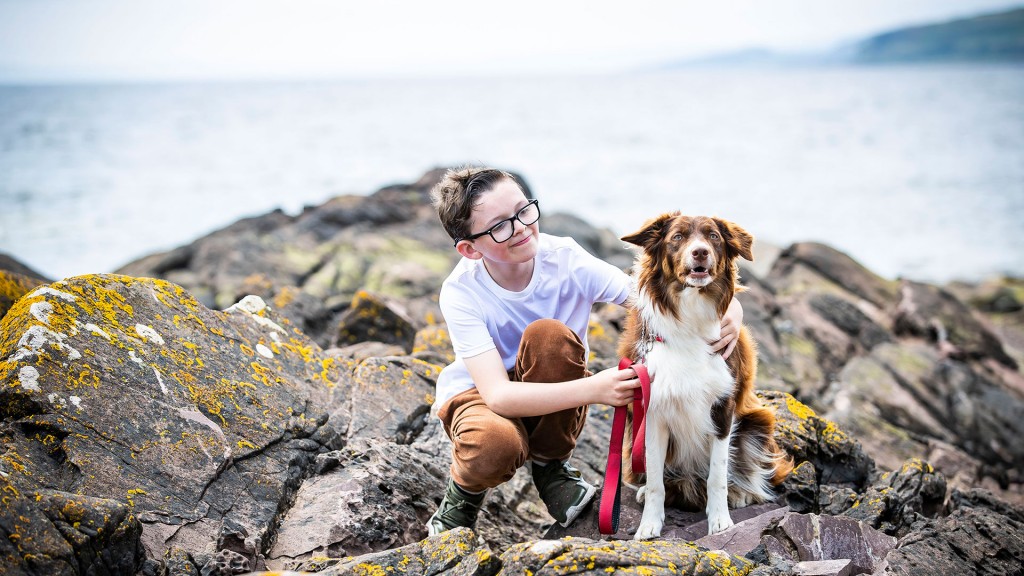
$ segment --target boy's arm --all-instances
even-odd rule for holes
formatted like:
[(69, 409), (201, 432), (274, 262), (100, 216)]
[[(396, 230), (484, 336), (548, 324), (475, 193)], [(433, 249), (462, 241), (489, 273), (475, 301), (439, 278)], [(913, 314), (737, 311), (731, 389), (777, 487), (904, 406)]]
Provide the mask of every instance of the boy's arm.
[(721, 352), (723, 357), (727, 359), (733, 351), (738, 341), (739, 333), (742, 327), (743, 313), (742, 305), (734, 296), (722, 320), (720, 339), (711, 343), (712, 352)]
[(493, 349), (478, 355), (463, 360), (484, 401), (493, 412), (508, 418), (542, 415), (595, 403), (617, 406), (624, 405), (633, 399), (633, 389), (641, 385), (632, 370), (608, 369), (588, 377), (565, 382), (554, 383), (510, 382), (497, 349)]

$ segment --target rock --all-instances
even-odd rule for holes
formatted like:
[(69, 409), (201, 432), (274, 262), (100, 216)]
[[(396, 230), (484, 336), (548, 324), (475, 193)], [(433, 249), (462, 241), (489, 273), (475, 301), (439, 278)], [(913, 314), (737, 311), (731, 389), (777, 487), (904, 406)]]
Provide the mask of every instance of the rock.
[(1024, 506), (1003, 501), (987, 490), (976, 488), (965, 490), (953, 490), (949, 498), (951, 510), (975, 508), (982, 508), (990, 510), (1009, 519), (1019, 523), (1024, 523)]
[[(336, 324), (336, 313), (325, 305), (324, 301), (294, 286), (282, 286), (275, 291), (267, 302), (277, 313), (286, 318), (301, 332), (311, 337), (317, 336), (316, 341), (323, 348), (330, 347), (330, 338), (324, 337)], [(259, 295), (259, 291), (249, 290), (246, 295), (254, 294)]]
[(368, 341), (337, 348), (329, 348), (323, 352), (327, 356), (348, 361), (354, 365), (358, 364), (365, 360), (376, 357), (399, 356), (405, 355), (406, 351), (401, 346), (374, 341)]
[(294, 503), (282, 520), (275, 543), (268, 555), (268, 568), (289, 569), (313, 557), (357, 556), (412, 544), (427, 537), (426, 522), (436, 506), (430, 496), (443, 493), (444, 487), (432, 458), (417, 451), (414, 447), (365, 440), (351, 444), (343, 450), (324, 454), (321, 459), (337, 460), (334, 466), (321, 466), (325, 471), (307, 480), (299, 490)]
[(11, 307), (15, 301), (38, 286), (50, 283), (51, 281), (21, 262), (4, 253), (0, 253), (0, 319), (4, 316)]
[(446, 325), (442, 324), (431, 324), (417, 331), (413, 344), (413, 355), (426, 361), (431, 361), (442, 366), (446, 366), (455, 360), (455, 354)]
[(558, 574), (567, 573), (597, 576), (622, 571), (645, 574), (685, 574), (695, 576), (734, 574), (744, 574), (753, 568), (753, 563), (744, 558), (721, 551), (707, 551), (690, 542), (674, 540), (632, 541), (599, 541), (569, 537), (558, 540), (544, 540), (520, 543), (510, 548), (501, 555), (502, 569), (498, 574)]
[(843, 559), (840, 560), (804, 561), (796, 563), (793, 567), (793, 573), (798, 576), (849, 576), (853, 574), (854, 567), (850, 559)]
[(128, 504), (111, 500), (45, 489), (28, 492), (22, 491), (6, 478), (0, 475), (0, 532), (5, 536), (0, 541), (0, 572), (8, 576), (100, 574), (133, 574), (142, 566), (144, 555), (140, 540), (142, 528)]
[(978, 358), (990, 357), (1012, 368), (1017, 369), (1016, 362), (1005, 352), (998, 338), (975, 318), (967, 307), (950, 293), (937, 287), (915, 282), (905, 281), (901, 289), (901, 300), (895, 312), (894, 327), (897, 334), (907, 334), (924, 338), (936, 343), (942, 352), (955, 357)]
[(761, 539), (770, 558), (775, 555), (792, 562), (850, 560), (850, 574), (871, 574), (883, 566), (888, 553), (896, 546), (896, 538), (883, 534), (858, 521), (846, 518), (806, 514), (788, 513), (773, 526), (766, 529)]
[[(705, 535), (693, 540), (695, 544), (711, 550), (723, 550), (731, 554), (742, 556), (747, 556), (760, 544), (763, 531), (783, 518), (789, 511), (784, 507), (777, 507), (769, 511), (739, 522), (734, 518), (735, 525), (724, 531), (713, 535)], [(703, 526), (706, 530), (706, 520)]]
[(879, 309), (887, 309), (897, 298), (897, 285), (878, 276), (845, 254), (821, 243), (802, 242), (791, 245), (780, 253), (769, 275), (772, 283), (781, 294), (795, 291), (804, 292), (808, 285), (816, 285), (827, 291), (840, 295), (851, 294), (857, 299), (862, 299)]
[(177, 547), (172, 547), (166, 551), (161, 564), (152, 559), (148, 561), (150, 565), (143, 570), (143, 574), (147, 576), (159, 574), (163, 574), (179, 576), (200, 576), (199, 569), (195, 564), (194, 560), (191, 555), (187, 551)]
[[(187, 288), (207, 307), (226, 308), (247, 294), (257, 295), (267, 301), (276, 300), (279, 293), (296, 300), (292, 290), (319, 301), (331, 319), (361, 290), (403, 300), (418, 329), (441, 320), (436, 300), (440, 284), (459, 258), (428, 199), (430, 190), (446, 171), (442, 168), (426, 172), (416, 183), (388, 186), (366, 196), (339, 196), (292, 217), (280, 211), (239, 221), (175, 250), (135, 260), (117, 271), (129, 276), (162, 278)], [(599, 257), (630, 264), (632, 257), (610, 231), (595, 228), (573, 217), (545, 213), (545, 232), (571, 234)], [(274, 305), (322, 347), (333, 345), (334, 330), (314, 306), (308, 311), (297, 311), (302, 323), (285, 306)], [(521, 181), (529, 197), (531, 193), (520, 175), (512, 174)]]
[(0, 324), (0, 405), (16, 450), (22, 447), (43, 458), (29, 460), (15, 452), (6, 454), (9, 460), (23, 462), (22, 471), (10, 477), (21, 490), (44, 488), (81, 493), (127, 504), (143, 525), (142, 542), (149, 558), (161, 558), (165, 549), (175, 546), (212, 554), (225, 531), (248, 533), (245, 545), (253, 561), (271, 537), (280, 511), (292, 497), (317, 454), (335, 448), (324, 408), (329, 406), (340, 372), (334, 360), (322, 356), (318, 347), (256, 299), (246, 299), (225, 313), (208, 310), (181, 288), (160, 280), (101, 275), (72, 278), (38, 288), (18, 301)]
[(620, 306), (609, 304), (599, 305), (592, 316), (588, 327), (587, 340), (590, 352), (588, 360), (588, 367), (592, 373), (618, 365), (619, 359), (617, 355), (618, 339), (625, 322), (625, 309)]
[(4, 272), (8, 272), (29, 278), (36, 281), (40, 284), (47, 284), (52, 282), (53, 280), (46, 277), (32, 268), (8, 254), (0, 252), (0, 271)]
[(17, 300), (37, 287), (47, 283), (36, 278), (18, 273), (0, 269), (0, 318), (3, 317)]
[(951, 357), (938, 348), (915, 336), (884, 342), (847, 360), (826, 392), (814, 398), (824, 416), (840, 425), (860, 441), (882, 469), (893, 470), (910, 458), (927, 456), (933, 444), (950, 445), (973, 460), (973, 464), (959, 463), (959, 470), (973, 469), (976, 475), (967, 481), (974, 485), (988, 477), (1005, 488), (1019, 479), (1015, 472), (1024, 458), (1020, 443), (1015, 441), (1024, 431), (1024, 401), (1021, 394), (1024, 384), (1021, 374), (990, 358), (976, 359)]
[(340, 345), (351, 345), (359, 342), (372, 341), (398, 345), (408, 352), (412, 350), (416, 332), (413, 322), (401, 305), (396, 302), (376, 296), (364, 291), (359, 291), (355, 295), (349, 308), (341, 317), (336, 340)]
[(987, 575), (1020, 574), (1024, 563), (1024, 525), (1021, 521), (1023, 510), (1009, 506), (979, 492), (965, 495), (955, 492), (951, 502), (954, 508), (948, 516), (922, 521), (913, 532), (901, 539), (897, 548), (888, 557), (890, 573), (902, 575), (923, 574), (983, 574)]
[(454, 576), (492, 576), (499, 573), (501, 562), (486, 546), (479, 545), (473, 531), (466, 528), (459, 528), (406, 546), (353, 558), (345, 558), (316, 574), (323, 576), (346, 576), (350, 574), (405, 574), (419, 576), (426, 576), (443, 574)]
[(898, 471), (884, 473), (876, 483), (862, 495), (847, 510), (835, 510), (834, 513), (864, 521), (868, 525), (894, 536), (904, 536), (918, 519), (935, 517), (942, 511), (946, 493), (946, 479), (926, 462), (918, 459), (910, 459)]
[(607, 229), (598, 229), (574, 215), (562, 213), (543, 214), (542, 231), (555, 235), (572, 237), (585, 249), (592, 254), (624, 270), (629, 269), (633, 264), (635, 255), (616, 234)]
[(250, 571), (249, 561), (243, 554), (229, 550), (221, 550), (216, 554), (199, 569), (200, 576), (232, 576)]
[(434, 400), (434, 383), (442, 367), (414, 359), (399, 357), (373, 357), (364, 361), (355, 368), (349, 389), (352, 405), (352, 418), (347, 434), (348, 438), (384, 439), (399, 444), (411, 444), (423, 430)]
[[(0, 288), (7, 287), (9, 311), (0, 321), (0, 491), (18, 516), (0, 514), (0, 523), (29, 519), (43, 553), (78, 567), (113, 566), (113, 555), (125, 559), (114, 572), (144, 575), (226, 573), (275, 567), (343, 573), (410, 573), (487, 574), (574, 569), (580, 572), (741, 573), (764, 575), (854, 571), (854, 558), (802, 559), (780, 534), (760, 539), (773, 520), (790, 513), (814, 514), (819, 526), (878, 528), (901, 539), (889, 569), (927, 573), (1007, 572), (1020, 555), (1024, 403), (1024, 319), (1020, 281), (1006, 278), (993, 285), (939, 287), (883, 280), (828, 245), (795, 243), (745, 280), (744, 321), (759, 343), (758, 389), (777, 414), (776, 440), (797, 464), (774, 501), (730, 511), (737, 526), (709, 538), (703, 510), (667, 509), (664, 541), (635, 543), (630, 539), (641, 512), (633, 487), (623, 486), (621, 531), (604, 541), (598, 533), (596, 503), (570, 528), (561, 528), (547, 515), (526, 468), (488, 495), (475, 530), (425, 538), (424, 522), (437, 506), (448, 474), (450, 443), (430, 411), (437, 374), (455, 356), (436, 300), (440, 283), (457, 258), (426, 197), (440, 169), (411, 184), (388, 186), (369, 196), (337, 198), (294, 217), (279, 211), (243, 220), (183, 247), (131, 263), (132, 276), (85, 276), (51, 284), (0, 258)], [(593, 405), (572, 460), (590, 482), (601, 483), (613, 409)], [(611, 234), (569, 216), (545, 214), (545, 232), (571, 235), (598, 256), (626, 268), (632, 257)], [(588, 328), (592, 371), (614, 365), (623, 309), (598, 305)], [(110, 522), (102, 531), (75, 529), (69, 513), (91, 523)], [(5, 555), (15, 575), (25, 557)]]
[(792, 395), (770, 391), (757, 393), (766, 404), (775, 408), (777, 421), (775, 437), (781, 448), (794, 458), (796, 464), (807, 461), (813, 464), (817, 483), (845, 486), (856, 490), (861, 489), (866, 485), (874, 471), (874, 463), (857, 442), (851, 438), (834, 423), (818, 416), (812, 409), (796, 400)]
[(848, 300), (832, 294), (820, 294), (811, 296), (809, 304), (817, 313), (848, 335), (858, 344), (861, 351), (869, 351), (877, 345), (892, 340), (887, 330), (875, 322)]

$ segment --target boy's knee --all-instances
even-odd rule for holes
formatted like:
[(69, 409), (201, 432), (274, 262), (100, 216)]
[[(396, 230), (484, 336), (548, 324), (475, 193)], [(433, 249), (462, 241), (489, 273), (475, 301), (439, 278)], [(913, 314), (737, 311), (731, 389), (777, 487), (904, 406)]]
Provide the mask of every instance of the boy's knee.
[(461, 476), (475, 484), (494, 486), (511, 478), (517, 469), (523, 465), (527, 459), (529, 448), (516, 426), (510, 422), (503, 422), (457, 435), (454, 439), (455, 463)]
[(565, 324), (557, 320), (549, 319), (543, 319), (532, 322), (525, 330), (522, 341), (524, 345), (523, 351), (538, 360), (562, 362), (569, 360), (573, 362), (580, 363), (585, 361), (585, 349), (579, 336)]
[(559, 320), (551, 319), (540, 319), (529, 324), (523, 332), (523, 338), (539, 338), (543, 339), (554, 338), (575, 338), (575, 333), (565, 324)]

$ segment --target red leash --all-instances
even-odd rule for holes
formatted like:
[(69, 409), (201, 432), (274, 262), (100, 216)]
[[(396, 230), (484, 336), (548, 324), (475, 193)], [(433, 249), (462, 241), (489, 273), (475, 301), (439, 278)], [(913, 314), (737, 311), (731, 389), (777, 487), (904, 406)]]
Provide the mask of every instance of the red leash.
[[(617, 533), (620, 511), (620, 490), (624, 433), (627, 410), (626, 406), (620, 406), (615, 408), (608, 456), (599, 512), (599, 529), (601, 534), (608, 535)], [(641, 388), (634, 390), (633, 411), (633, 442), (631, 452), (632, 471), (640, 473), (645, 472), (645, 414), (650, 402), (651, 382), (646, 366), (642, 364), (635, 364), (627, 358), (621, 358), (618, 369), (631, 368), (640, 380)]]

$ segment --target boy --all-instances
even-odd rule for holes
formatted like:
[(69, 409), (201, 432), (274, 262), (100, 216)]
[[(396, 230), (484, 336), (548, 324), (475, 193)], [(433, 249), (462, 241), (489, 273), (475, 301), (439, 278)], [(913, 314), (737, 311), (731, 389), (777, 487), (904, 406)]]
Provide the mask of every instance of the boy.
[[(427, 524), (430, 536), (460, 526), (474, 527), (487, 490), (512, 478), (519, 467), (530, 461), (533, 480), (549, 513), (562, 527), (573, 523), (597, 491), (568, 462), (585, 421), (587, 406), (593, 403), (620, 406), (630, 402), (639, 383), (634, 371), (611, 368), (592, 375), (587, 369), (587, 331), (592, 304), (599, 302), (627, 303), (632, 281), (623, 271), (587, 253), (574, 240), (539, 233), (539, 202), (528, 199), (516, 180), (506, 172), (489, 168), (466, 168), (449, 171), (430, 193), (442, 224), (462, 258), (441, 287), (440, 304), (457, 358), (441, 372), (437, 382), (437, 413), (453, 445), (453, 460), (444, 499)], [(743, 309), (734, 301), (723, 323), (722, 338), (712, 346), (728, 355), (738, 332)]]

